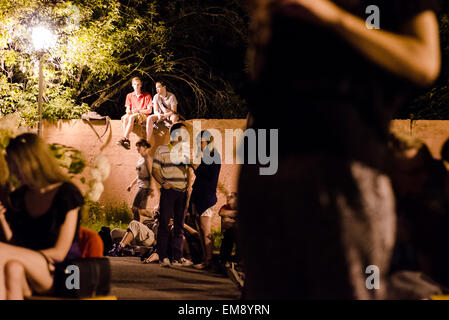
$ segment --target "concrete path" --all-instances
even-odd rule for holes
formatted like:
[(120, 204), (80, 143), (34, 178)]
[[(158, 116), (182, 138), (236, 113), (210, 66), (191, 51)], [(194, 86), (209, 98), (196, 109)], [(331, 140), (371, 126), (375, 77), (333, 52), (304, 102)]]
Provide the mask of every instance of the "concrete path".
[(191, 267), (172, 267), (164, 268), (159, 266), (159, 264), (143, 264), (138, 257), (108, 257), (111, 264), (112, 274), (111, 295), (116, 296), (120, 300), (140, 300), (144, 299), (171, 300), (220, 300), (239, 299), (241, 294), (236, 285), (226, 276), (195, 269)]

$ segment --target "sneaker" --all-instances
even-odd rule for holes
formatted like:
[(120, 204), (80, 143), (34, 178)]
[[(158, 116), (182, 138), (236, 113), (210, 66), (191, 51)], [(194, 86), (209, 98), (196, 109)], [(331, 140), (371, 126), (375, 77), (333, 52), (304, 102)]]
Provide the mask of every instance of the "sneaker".
[(169, 267), (170, 265), (170, 260), (168, 258), (164, 258), (160, 263), (160, 266), (163, 267)]
[(193, 265), (193, 262), (187, 259), (183, 258), (179, 259), (181, 260), (174, 260), (172, 264), (173, 266), (188, 267)]
[(121, 243), (115, 243), (112, 248), (108, 253), (109, 256), (116, 257), (122, 256), (122, 252), (123, 248), (120, 244)]
[(205, 263), (204, 262), (197, 264), (193, 265), (194, 268), (200, 270), (207, 270), (212, 268), (212, 264), (210, 263)]

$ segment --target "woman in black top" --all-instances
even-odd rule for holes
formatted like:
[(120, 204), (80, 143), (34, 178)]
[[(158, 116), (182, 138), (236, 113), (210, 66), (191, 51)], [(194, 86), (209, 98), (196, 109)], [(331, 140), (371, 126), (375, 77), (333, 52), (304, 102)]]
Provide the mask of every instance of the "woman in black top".
[(198, 145), (201, 149), (201, 163), (198, 165), (192, 164), (196, 178), (192, 188), (192, 192), (190, 200), (192, 210), (197, 222), (199, 221), (199, 228), (201, 232), (204, 255), (203, 263), (198, 264), (193, 267), (200, 269), (208, 268), (211, 266), (213, 249), (213, 242), (211, 228), (211, 222), (213, 213), (212, 208), (217, 202), (216, 192), (221, 166), (221, 155), (213, 148), (213, 137), (209, 131), (204, 130), (197, 136)]
[[(394, 112), (416, 88), (428, 86), (437, 78), (440, 68), (440, 55), (438, 25), (431, 0), (268, 0), (252, 2), (252, 38), (249, 56), (252, 85), (248, 102), (254, 129), (279, 129), (279, 170), (274, 176), (260, 176), (258, 166), (243, 165), (239, 183), (239, 199), (242, 252), (246, 268), (245, 295), (248, 299), (279, 298), (293, 299), (334, 298), (363, 299), (384, 298), (386, 294), (386, 276), (394, 240), (395, 228), (394, 195), (386, 171), (387, 141), (390, 121)], [(373, 5), (380, 10), (380, 30), (368, 28), (365, 21), (374, 11), (365, 11)], [(367, 285), (366, 280), (372, 273), (379, 269), (380, 290), (375, 280)]]
[(46, 143), (35, 134), (26, 133), (11, 139), (6, 150), (6, 159), (10, 173), (18, 179), (22, 186), (11, 194), (7, 212), (0, 204), (0, 224), (8, 243), (0, 243), (0, 299), (22, 299), (33, 292), (42, 293), (49, 293), (53, 286), (53, 274), (56, 265), (70, 258), (80, 258), (81, 254), (76, 241), (80, 221), (79, 210), (83, 203), (83, 198), (80, 192), (62, 172), (51, 153)]

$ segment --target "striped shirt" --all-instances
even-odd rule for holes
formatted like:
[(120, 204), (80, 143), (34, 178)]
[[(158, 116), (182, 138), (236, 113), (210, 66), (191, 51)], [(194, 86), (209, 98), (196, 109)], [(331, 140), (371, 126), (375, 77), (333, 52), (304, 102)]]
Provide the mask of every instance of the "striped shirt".
[[(157, 148), (154, 157), (152, 167), (157, 168), (161, 170), (161, 174), (164, 180), (171, 184), (175, 189), (185, 191), (187, 188), (187, 167), (185, 163), (179, 162), (184, 159), (183, 153), (183, 149), (181, 145), (176, 145), (176, 148), (170, 144), (166, 145), (162, 145)], [(180, 161), (174, 161), (177, 159)]]

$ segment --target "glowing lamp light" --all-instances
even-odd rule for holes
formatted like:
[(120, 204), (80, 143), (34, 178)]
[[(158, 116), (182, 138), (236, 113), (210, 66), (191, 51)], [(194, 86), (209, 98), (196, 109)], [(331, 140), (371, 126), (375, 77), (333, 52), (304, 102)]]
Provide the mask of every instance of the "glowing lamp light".
[(38, 53), (39, 59), (39, 81), (38, 104), (39, 119), (38, 126), (38, 134), (41, 135), (42, 133), (42, 116), (43, 94), (44, 87), (43, 66), (43, 59), (45, 51), (55, 46), (57, 38), (50, 30), (42, 26), (37, 26), (32, 29), (32, 40), (35, 51)]
[(48, 29), (42, 26), (37, 26), (39, 27), (34, 27), (32, 30), (32, 39), (33, 45), (36, 51), (42, 51), (46, 50), (55, 46), (56, 42), (56, 35), (55, 35)]

